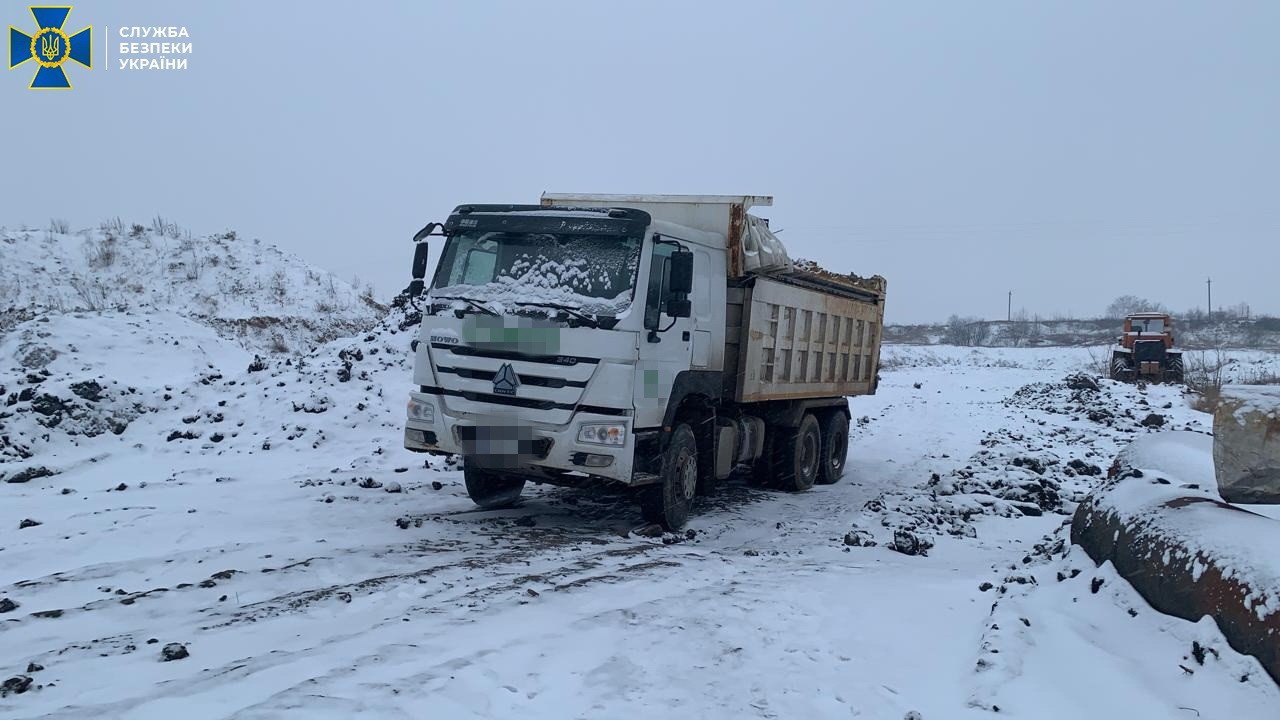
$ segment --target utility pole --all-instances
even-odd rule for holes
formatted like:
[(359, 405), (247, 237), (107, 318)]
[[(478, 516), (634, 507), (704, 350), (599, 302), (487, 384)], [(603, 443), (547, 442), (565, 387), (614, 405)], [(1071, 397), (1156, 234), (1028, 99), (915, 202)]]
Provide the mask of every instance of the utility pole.
[(1207, 317), (1211, 324), (1212, 320), (1212, 294), (1211, 290), (1212, 282), (1211, 277), (1206, 279), (1208, 311)]
[(1007, 321), (1011, 321), (1011, 313), (1012, 293), (1011, 289), (1008, 293)]

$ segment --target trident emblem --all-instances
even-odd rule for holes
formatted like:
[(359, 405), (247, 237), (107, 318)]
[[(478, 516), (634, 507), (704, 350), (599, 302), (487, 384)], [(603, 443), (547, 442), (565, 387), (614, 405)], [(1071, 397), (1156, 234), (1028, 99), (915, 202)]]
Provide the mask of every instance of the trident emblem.
[(92, 68), (92, 32), (89, 26), (70, 35), (62, 29), (72, 7), (45, 7), (30, 7), (38, 27), (34, 35), (29, 35), (13, 27), (9, 28), (9, 65), (11, 69), (28, 61), (34, 61), (38, 67), (29, 88), (35, 89), (68, 89), (72, 88), (63, 66), (71, 59), (87, 68)]
[(46, 33), (40, 36), (40, 52), (45, 61), (52, 62), (61, 55), (61, 48), (59, 38), (55, 33)]

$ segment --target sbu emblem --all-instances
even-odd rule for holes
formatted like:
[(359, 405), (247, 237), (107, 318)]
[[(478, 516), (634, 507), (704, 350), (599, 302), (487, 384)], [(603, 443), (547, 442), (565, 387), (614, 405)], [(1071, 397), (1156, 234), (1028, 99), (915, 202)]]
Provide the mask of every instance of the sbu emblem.
[(88, 68), (92, 68), (92, 27), (87, 27), (70, 35), (62, 29), (72, 8), (71, 7), (30, 7), (37, 24), (35, 35), (29, 35), (11, 26), (9, 30), (9, 68), (13, 69), (29, 61), (35, 61), (37, 68), (29, 89), (71, 89), (71, 84), (63, 67), (70, 59)]

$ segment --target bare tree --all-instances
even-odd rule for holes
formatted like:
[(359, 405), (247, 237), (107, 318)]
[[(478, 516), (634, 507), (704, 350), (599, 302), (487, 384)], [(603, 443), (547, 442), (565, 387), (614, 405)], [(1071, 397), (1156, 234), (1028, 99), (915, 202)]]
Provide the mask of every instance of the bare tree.
[(1133, 295), (1122, 295), (1114, 300), (1106, 309), (1106, 317), (1110, 319), (1120, 319), (1131, 314), (1141, 312), (1168, 312), (1167, 308), (1160, 303), (1152, 301)]
[(944, 333), (943, 342), (947, 344), (961, 346), (975, 346), (983, 344), (987, 340), (989, 333), (989, 328), (985, 322), (978, 318), (964, 317), (953, 315), (949, 319)]
[(1193, 402), (1193, 406), (1204, 412), (1213, 412), (1220, 400), (1221, 389), (1225, 382), (1225, 370), (1233, 361), (1222, 353), (1222, 349), (1216, 349), (1211, 353), (1204, 351), (1190, 354), (1186, 357), (1185, 382), (1187, 388), (1198, 395), (1197, 399)]

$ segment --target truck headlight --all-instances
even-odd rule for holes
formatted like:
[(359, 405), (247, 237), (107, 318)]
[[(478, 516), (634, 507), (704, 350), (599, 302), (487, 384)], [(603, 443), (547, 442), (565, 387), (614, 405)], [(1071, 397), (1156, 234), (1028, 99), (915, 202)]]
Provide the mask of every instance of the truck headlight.
[(578, 438), (578, 442), (602, 445), (621, 446), (625, 444), (626, 424), (585, 424), (580, 427)]
[(411, 398), (408, 402), (407, 409), (407, 415), (409, 419), (430, 423), (434, 423), (434, 409), (433, 404)]

